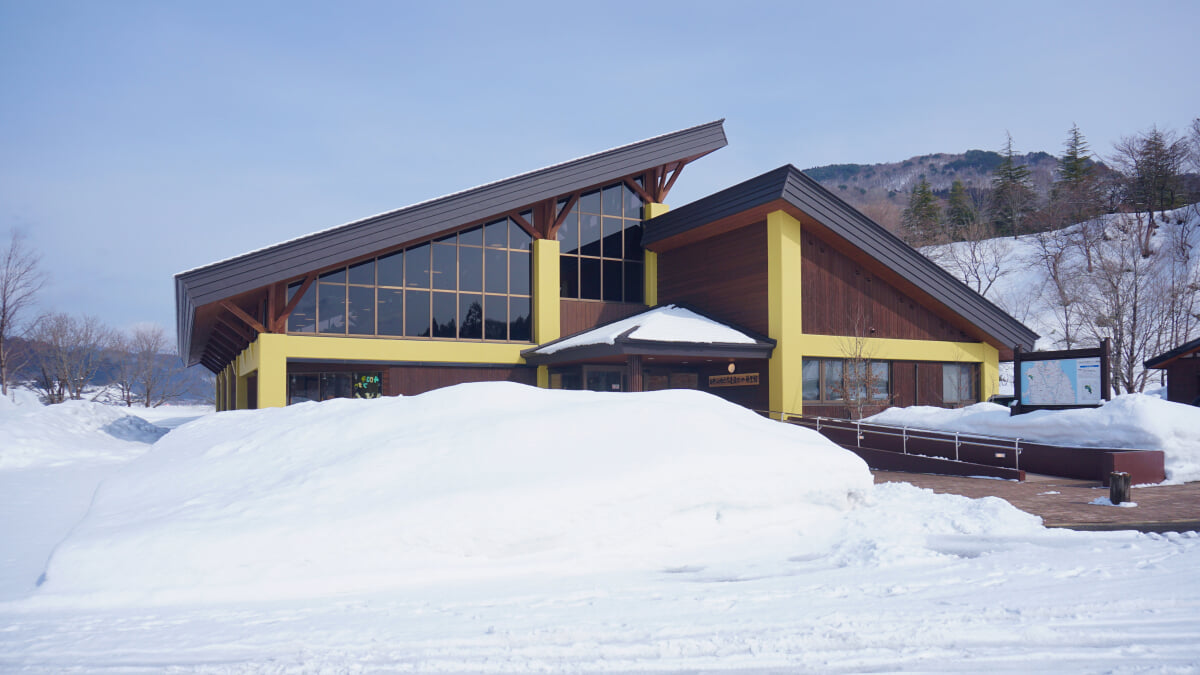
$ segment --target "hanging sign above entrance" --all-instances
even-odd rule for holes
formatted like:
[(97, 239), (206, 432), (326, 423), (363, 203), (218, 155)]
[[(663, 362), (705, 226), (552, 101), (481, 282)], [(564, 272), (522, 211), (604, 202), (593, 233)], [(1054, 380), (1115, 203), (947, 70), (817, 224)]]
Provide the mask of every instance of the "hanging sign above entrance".
[(718, 375), (709, 376), (708, 381), (709, 388), (739, 386), (757, 386), (760, 382), (760, 378), (759, 373), (736, 373), (738, 374)]

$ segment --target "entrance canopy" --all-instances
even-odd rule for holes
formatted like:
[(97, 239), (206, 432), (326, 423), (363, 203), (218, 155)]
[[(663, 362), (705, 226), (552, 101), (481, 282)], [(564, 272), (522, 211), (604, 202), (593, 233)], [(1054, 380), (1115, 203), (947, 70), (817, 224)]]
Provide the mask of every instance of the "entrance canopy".
[(653, 308), (630, 317), (540, 345), (521, 353), (530, 365), (553, 365), (586, 361), (610, 360), (614, 357), (639, 356), (668, 356), (690, 358), (768, 359), (775, 346), (775, 340), (721, 322), (688, 307), (674, 304)]

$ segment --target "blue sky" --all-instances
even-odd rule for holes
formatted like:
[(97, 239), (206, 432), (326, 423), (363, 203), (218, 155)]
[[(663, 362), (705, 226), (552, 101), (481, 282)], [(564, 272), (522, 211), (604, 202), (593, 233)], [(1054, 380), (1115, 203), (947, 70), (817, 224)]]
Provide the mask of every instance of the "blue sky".
[(1007, 130), (1019, 151), (1059, 152), (1070, 125), (1077, 122), (1097, 153), (1108, 154), (1113, 141), (1156, 125), (1182, 132), (1200, 112), (1196, 49), (1189, 34), (1200, 22), (1198, 2), (814, 3), (654, 3), (156, 2), (0, 1), (0, 235), (20, 227), (42, 253), (51, 279), (41, 296), (42, 309), (95, 314), (119, 328), (146, 321), (174, 328), (173, 274), (261, 246), (571, 158), (722, 117), (731, 145), (685, 169), (668, 202), (678, 205), (786, 163), (800, 166), (893, 161), (924, 153), (1000, 148)]

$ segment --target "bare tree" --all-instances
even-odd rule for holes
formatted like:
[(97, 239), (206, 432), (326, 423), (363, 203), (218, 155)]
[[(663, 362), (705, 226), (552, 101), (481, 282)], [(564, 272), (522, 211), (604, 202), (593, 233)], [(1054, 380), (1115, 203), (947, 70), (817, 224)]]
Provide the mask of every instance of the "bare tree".
[(0, 251), (0, 394), (7, 395), (10, 376), (14, 370), (13, 356), (10, 341), (19, 329), (25, 313), (32, 304), (37, 293), (44, 283), (44, 276), (39, 267), (39, 256), (25, 245), (23, 236), (13, 230), (6, 248)]
[(164, 328), (158, 325), (140, 325), (133, 329), (131, 335), (131, 350), (135, 367), (138, 394), (145, 407), (157, 407), (169, 401), (181, 397), (186, 391), (186, 383), (183, 377), (184, 366), (181, 360), (169, 351), (170, 347)]
[(1063, 229), (1039, 233), (1036, 238), (1038, 260), (1046, 276), (1046, 282), (1041, 295), (1043, 302), (1050, 309), (1061, 332), (1060, 346), (1066, 349), (1075, 348), (1081, 341), (1081, 333), (1085, 320), (1083, 286), (1078, 280), (1087, 274), (1074, 262), (1073, 252), (1081, 244), (1073, 238), (1070, 230)]
[(842, 397), (852, 419), (859, 419), (881, 411), (889, 405), (891, 400), (888, 390), (889, 376), (887, 361), (874, 361), (874, 351), (868, 339), (875, 332), (868, 312), (861, 303), (856, 303), (849, 311), (848, 317), (851, 325), (850, 335), (840, 338), (839, 347), (843, 357), (843, 367), (841, 387), (834, 387)]
[(35, 344), (35, 358), (39, 369), (38, 384), (49, 403), (62, 402), (66, 398), (81, 399), (84, 389), (90, 382), (102, 363), (106, 351), (110, 348), (112, 333), (100, 320), (93, 316), (76, 317), (63, 313), (46, 313), (38, 319), (30, 335)]
[(1181, 183), (1182, 167), (1188, 156), (1189, 146), (1187, 139), (1181, 139), (1172, 131), (1162, 131), (1153, 126), (1150, 131), (1120, 140), (1114, 146), (1113, 162), (1121, 171), (1124, 176), (1124, 200), (1126, 205), (1135, 211), (1145, 211), (1146, 219), (1138, 221), (1141, 228), (1138, 233), (1143, 257), (1151, 256), (1150, 237), (1157, 228), (1155, 210), (1161, 213), (1179, 205), (1184, 192)]
[(1143, 391), (1148, 374), (1142, 367), (1142, 362), (1162, 348), (1169, 303), (1165, 301), (1165, 290), (1160, 271), (1161, 256), (1144, 256), (1141, 234), (1145, 228), (1146, 214), (1121, 214), (1110, 221), (1112, 231), (1096, 250), (1095, 272), (1087, 277), (1092, 287), (1087, 304), (1092, 318), (1089, 328), (1096, 340), (1110, 338), (1112, 347), (1112, 373), (1114, 388), (1130, 393)]
[(934, 260), (954, 274), (977, 292), (986, 297), (996, 282), (1011, 272), (1010, 260), (1012, 248), (1010, 241), (997, 237), (993, 237), (993, 232), (986, 222), (974, 222), (962, 230), (965, 240), (961, 242), (931, 250), (929, 254)]

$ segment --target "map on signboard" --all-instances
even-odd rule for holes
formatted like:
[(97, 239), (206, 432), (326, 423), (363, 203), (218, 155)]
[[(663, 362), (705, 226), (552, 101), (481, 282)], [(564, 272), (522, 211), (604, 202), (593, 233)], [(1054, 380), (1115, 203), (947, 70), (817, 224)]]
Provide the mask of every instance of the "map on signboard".
[(1090, 358), (1025, 361), (1021, 363), (1021, 404), (1026, 405), (1099, 405), (1102, 397), (1099, 357)]

